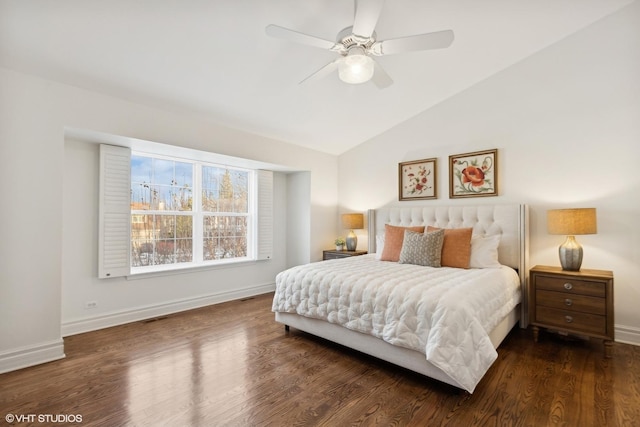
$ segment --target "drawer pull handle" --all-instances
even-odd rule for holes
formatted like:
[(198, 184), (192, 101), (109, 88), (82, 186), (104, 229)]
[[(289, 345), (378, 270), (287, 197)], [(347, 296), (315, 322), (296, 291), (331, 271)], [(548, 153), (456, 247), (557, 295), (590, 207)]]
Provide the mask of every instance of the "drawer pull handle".
[(571, 306), (572, 304), (572, 300), (567, 298), (566, 300), (565, 298), (565, 305), (567, 306)]
[(572, 323), (573, 321), (573, 317), (568, 315), (566, 316), (565, 317), (565, 321), (568, 323)]
[(572, 284), (567, 282), (568, 283), (564, 283), (564, 289), (569, 290), (570, 290), (574, 287), (573, 286)]

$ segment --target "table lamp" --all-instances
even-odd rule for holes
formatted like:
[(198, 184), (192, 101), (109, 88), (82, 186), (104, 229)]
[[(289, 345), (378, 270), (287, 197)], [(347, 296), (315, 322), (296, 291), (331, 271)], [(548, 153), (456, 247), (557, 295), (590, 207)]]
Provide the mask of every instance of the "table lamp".
[(364, 227), (363, 220), (363, 214), (357, 213), (353, 213), (349, 214), (342, 214), (342, 220), (343, 228), (351, 230), (350, 231), (346, 238), (346, 246), (348, 251), (355, 251), (357, 246), (357, 237), (355, 233), (354, 234), (354, 229), (361, 229)]
[(583, 255), (583, 251), (582, 247), (575, 239), (574, 235), (593, 234), (597, 234), (596, 212), (596, 208), (577, 208), (573, 209), (565, 209), (549, 210), (547, 213), (547, 226), (549, 234), (566, 235), (567, 239), (559, 248), (559, 256), (561, 265), (563, 270), (572, 271), (579, 271), (581, 266)]

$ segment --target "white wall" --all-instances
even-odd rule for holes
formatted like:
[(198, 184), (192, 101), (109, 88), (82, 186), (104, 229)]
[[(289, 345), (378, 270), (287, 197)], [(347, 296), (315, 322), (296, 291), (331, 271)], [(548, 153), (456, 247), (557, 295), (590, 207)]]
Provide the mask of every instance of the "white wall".
[(311, 231), (309, 228), (309, 222), (303, 219), (310, 217), (311, 205), (309, 198), (310, 182), (310, 177), (308, 172), (298, 172), (287, 175), (287, 188), (289, 204), (287, 205), (286, 218), (289, 225), (299, 232), (287, 234), (286, 244), (287, 252), (287, 262), (288, 266), (304, 264), (310, 262), (310, 254), (303, 249), (310, 246)]
[[(0, 177), (5, 184), (0, 219), (3, 237), (0, 247), (0, 372), (43, 361), (62, 357), (61, 323), (70, 324), (70, 330), (131, 318), (137, 310), (153, 315), (163, 308), (183, 307), (263, 290), (274, 281), (275, 272), (286, 264), (286, 250), (279, 244), (275, 260), (234, 268), (224, 268), (158, 278), (129, 281), (122, 279), (97, 280), (95, 276), (97, 163), (95, 146), (74, 140), (65, 140), (65, 126), (171, 144), (286, 166), (293, 170), (308, 171), (309, 211), (308, 231), (306, 251), (310, 260), (320, 259), (322, 249), (332, 242), (336, 230), (337, 180), (337, 164), (336, 157), (217, 125), (198, 116), (163, 111), (0, 68)], [(276, 177), (276, 196), (283, 207), (287, 205), (287, 178), (279, 173)], [(288, 224), (281, 218), (276, 225), (280, 241), (284, 241), (289, 230)], [(95, 310), (84, 310), (85, 301), (99, 302)]]
[[(640, 287), (637, 280), (640, 274), (640, 176), (637, 172), (640, 152), (640, 4), (636, 3), (538, 53), (344, 154), (339, 157), (340, 190), (340, 211), (361, 211), (391, 203), (398, 204), (397, 173), (398, 162), (438, 157), (438, 199), (427, 203), (437, 204), (527, 203), (531, 208), (531, 264), (558, 265), (557, 248), (564, 238), (546, 234), (546, 209), (567, 207), (597, 207), (598, 235), (577, 236), (585, 251), (583, 267), (612, 270), (615, 276), (615, 308), (617, 340), (640, 343)], [(448, 155), (493, 148), (499, 149), (499, 197), (448, 200)]]

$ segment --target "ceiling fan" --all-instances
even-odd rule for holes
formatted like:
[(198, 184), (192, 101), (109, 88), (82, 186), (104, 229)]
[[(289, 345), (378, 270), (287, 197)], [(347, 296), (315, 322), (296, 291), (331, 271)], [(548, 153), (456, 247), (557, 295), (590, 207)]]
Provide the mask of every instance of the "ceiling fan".
[(337, 70), (340, 79), (346, 83), (359, 84), (371, 80), (381, 89), (390, 86), (394, 81), (372, 57), (415, 51), (445, 48), (451, 45), (454, 39), (453, 31), (447, 30), (386, 40), (378, 41), (375, 30), (384, 0), (355, 0), (355, 17), (353, 26), (348, 27), (339, 32), (334, 42), (272, 24), (266, 27), (266, 35), (337, 52), (340, 56), (300, 82), (301, 83), (322, 78)]

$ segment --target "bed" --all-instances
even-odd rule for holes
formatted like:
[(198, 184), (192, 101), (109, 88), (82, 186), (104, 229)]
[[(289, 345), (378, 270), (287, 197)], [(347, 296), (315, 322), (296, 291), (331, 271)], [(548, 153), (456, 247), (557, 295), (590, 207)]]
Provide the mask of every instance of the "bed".
[[(528, 210), (526, 205), (428, 206), (413, 206), (407, 207), (387, 207), (368, 211), (368, 254), (296, 266), (278, 274), (272, 308), (277, 322), (346, 346), (472, 393), (497, 356), (496, 349), (516, 324), (527, 327), (526, 299), (528, 248)], [(432, 243), (444, 233), (473, 232), (472, 257), (476, 268), (432, 267), (408, 262), (404, 252), (399, 262), (381, 260), (382, 255), (388, 256), (391, 246), (390, 232), (407, 227), (417, 227), (413, 233), (404, 234), (409, 239), (425, 239), (426, 230)], [(479, 257), (481, 245), (490, 240), (498, 243), (493, 253), (497, 260), (494, 264)]]

